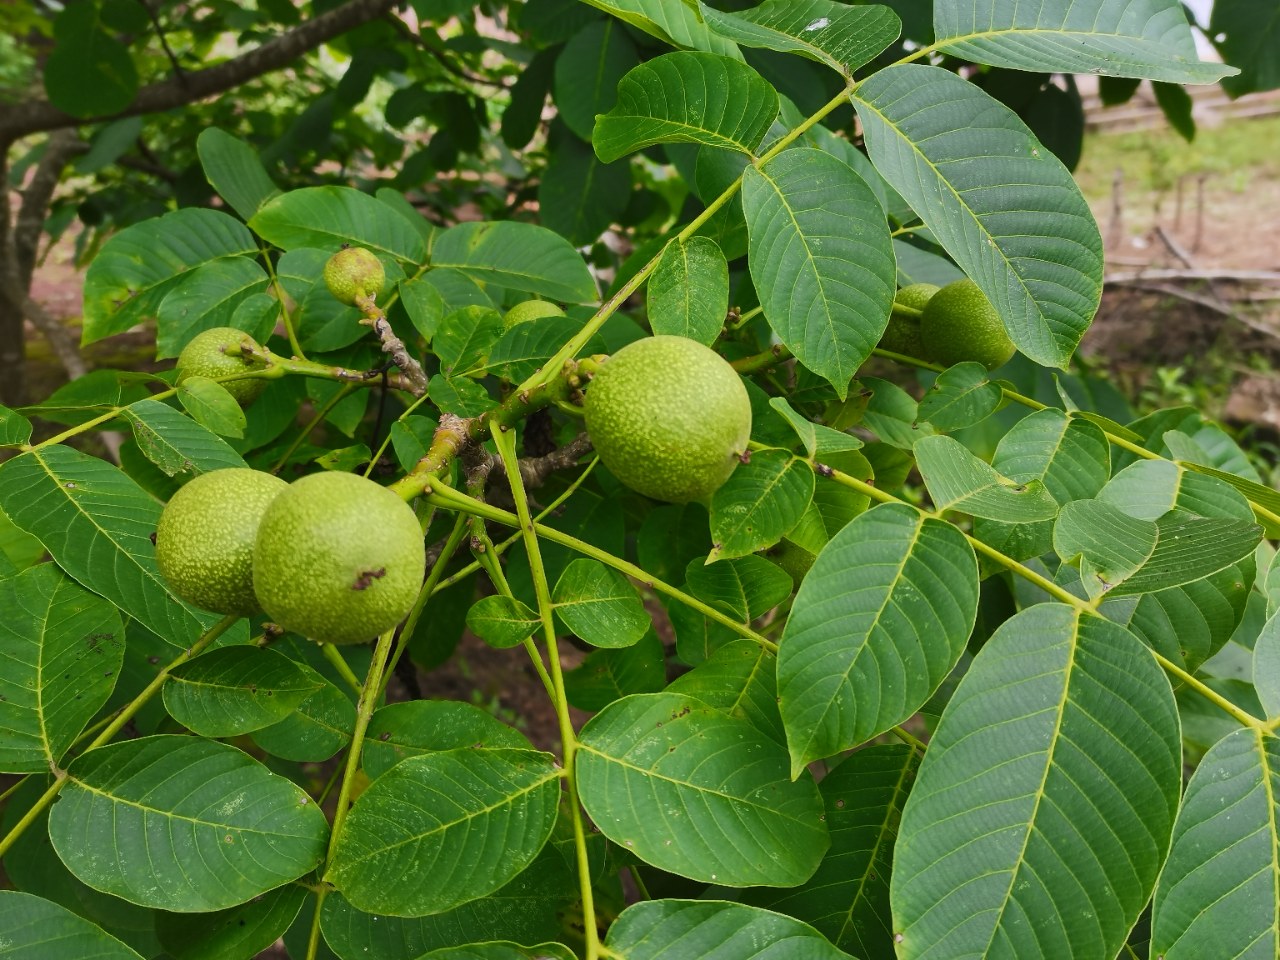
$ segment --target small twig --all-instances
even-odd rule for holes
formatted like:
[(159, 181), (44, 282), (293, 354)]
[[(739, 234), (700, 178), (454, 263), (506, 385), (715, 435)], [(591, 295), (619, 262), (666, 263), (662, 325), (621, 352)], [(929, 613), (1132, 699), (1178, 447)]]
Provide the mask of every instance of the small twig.
[[(522, 458), (518, 460), (523, 485), (527, 488), (536, 488), (542, 486), (552, 473), (574, 466), (582, 457), (593, 449), (592, 443), (586, 433), (581, 433), (566, 445), (542, 456)], [(489, 455), (485, 455), (489, 461), (489, 467), (495, 474), (505, 476), (505, 467), (500, 458)]]
[(473, 83), (502, 89), (506, 87), (502, 82), (485, 78), (471, 73), (458, 66), (447, 57), (444, 52), (431, 45), (419, 32), (414, 32), (402, 19), (388, 12), (384, 17), (401, 36), (429, 54), (441, 64), (447, 72)]
[(371, 327), (379, 339), (384, 353), (388, 354), (397, 367), (401, 370), (409, 384), (409, 391), (416, 397), (426, 395), (429, 381), (419, 362), (411, 356), (406, 345), (394, 332), (384, 313), (377, 308), (374, 297), (357, 298), (356, 305), (366, 314), (359, 322)]
[(181, 66), (176, 55), (168, 43), (166, 34), (156, 12), (152, 6), (150, 0), (138, 0), (139, 4), (143, 7), (147, 14), (163, 49), (173, 69), (175, 80), (184, 87), (188, 85), (186, 73)]
[(1280, 283), (1280, 272), (1260, 270), (1239, 270), (1212, 268), (1188, 269), (1154, 268), (1135, 272), (1116, 273), (1108, 275), (1103, 279), (1105, 284), (1119, 284), (1157, 280), (1228, 280), (1244, 282)]

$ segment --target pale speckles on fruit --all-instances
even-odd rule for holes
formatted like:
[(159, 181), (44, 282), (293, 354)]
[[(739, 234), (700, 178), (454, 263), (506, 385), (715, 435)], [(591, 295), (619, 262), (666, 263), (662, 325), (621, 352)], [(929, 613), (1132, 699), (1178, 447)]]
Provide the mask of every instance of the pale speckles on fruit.
[(380, 292), (385, 281), (385, 270), (378, 258), (369, 250), (358, 247), (347, 247), (337, 252), (326, 262), (323, 272), (324, 281), (331, 294), (342, 303), (352, 306), (359, 297), (375, 296)]
[(737, 372), (714, 351), (695, 341), (675, 336), (656, 336), (634, 342), (619, 350), (603, 364), (587, 391), (585, 410), (587, 430), (604, 465), (628, 487), (653, 498), (678, 503), (706, 499), (728, 479), (748, 445), (751, 426), (750, 400)]
[(986, 296), (972, 280), (966, 278), (946, 285), (930, 299), (921, 316), (921, 338), (932, 359), (947, 366), (966, 361), (976, 361), (991, 369), (1001, 366), (1013, 356), (1015, 349), (998, 314)]
[(281, 627), (318, 640), (341, 644), (367, 641), (400, 623), (412, 607), (426, 571), (421, 529), (413, 510), (392, 492), (374, 482), (355, 475), (335, 472), (314, 474), (298, 479), (272, 504), (262, 522), (254, 553), (254, 588), (265, 613)]
[[(901, 312), (893, 312), (878, 345), (883, 349), (919, 359), (928, 359), (927, 352), (921, 338), (920, 329), (921, 321), (919, 316), (911, 316)], [(917, 283), (899, 289), (895, 297), (895, 305), (899, 305), (921, 312), (932, 297), (940, 290), (935, 284)]]
[(225, 614), (251, 615), (261, 612), (253, 590), (252, 562), (255, 539), (260, 521), (272, 501), (289, 485), (273, 475), (245, 468), (229, 468), (206, 473), (191, 480), (173, 496), (160, 517), (155, 537), (157, 565), (176, 596), (204, 609)]
[[(255, 350), (262, 349), (246, 332), (230, 327), (215, 327), (200, 333), (183, 348), (176, 362), (178, 384), (190, 376), (217, 378), (263, 369), (266, 365), (255, 358), (241, 354), (241, 345), (246, 342)], [(268, 383), (264, 378), (223, 381), (222, 386), (243, 406), (248, 406), (261, 394)]]

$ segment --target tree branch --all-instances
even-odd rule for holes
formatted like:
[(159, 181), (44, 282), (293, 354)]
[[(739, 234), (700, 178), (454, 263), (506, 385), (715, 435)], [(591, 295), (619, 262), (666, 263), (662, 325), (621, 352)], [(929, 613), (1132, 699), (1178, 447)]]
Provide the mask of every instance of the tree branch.
[(345, 4), (311, 20), (252, 50), (218, 65), (154, 83), (140, 89), (132, 102), (125, 110), (107, 117), (77, 118), (63, 112), (45, 100), (30, 100), (0, 109), (0, 149), (5, 149), (15, 139), (26, 134), (69, 127), (116, 118), (164, 111), (225, 92), (250, 80), (288, 65), (304, 53), (344, 33), (381, 16), (393, 7), (395, 0), (349, 0)]
[(79, 150), (80, 141), (73, 130), (64, 130), (53, 133), (47, 140), (44, 152), (22, 194), (22, 199), (14, 226), (12, 246), (17, 274), (16, 279), (22, 292), (29, 287), (49, 205), (66, 164)]

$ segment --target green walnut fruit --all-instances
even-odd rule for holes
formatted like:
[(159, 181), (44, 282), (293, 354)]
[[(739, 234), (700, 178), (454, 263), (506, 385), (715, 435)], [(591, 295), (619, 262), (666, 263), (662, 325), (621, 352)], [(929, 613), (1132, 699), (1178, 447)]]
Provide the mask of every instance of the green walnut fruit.
[[(917, 358), (927, 359), (920, 333), (920, 317), (894, 311), (891, 315), (887, 326), (878, 346), (886, 350)], [(939, 289), (936, 285), (924, 283), (910, 284), (899, 290), (895, 298), (895, 306), (899, 305), (921, 312), (932, 297)]]
[(320, 641), (342, 644), (365, 642), (399, 624), (413, 606), (424, 577), (425, 559), (421, 529), (413, 510), (395, 493), (364, 477), (338, 472), (312, 474), (293, 482), (271, 505), (261, 523), (254, 550), (254, 590), (263, 610), (279, 626)]
[(245, 468), (227, 468), (206, 473), (193, 479), (175, 493), (161, 514), (155, 536), (157, 566), (176, 595), (198, 607), (219, 613), (250, 616), (261, 612), (253, 588), (253, 559), (255, 542), (261, 519), (275, 498), (289, 487), (287, 483), (274, 475)]
[(323, 272), (324, 283), (332, 295), (345, 305), (355, 305), (357, 298), (376, 296), (381, 290), (385, 282), (385, 271), (383, 265), (373, 253), (366, 249), (357, 247), (347, 247), (337, 252), (326, 262)]
[(728, 479), (747, 447), (752, 423), (750, 399), (738, 373), (714, 351), (699, 343), (679, 336), (655, 336), (630, 343), (605, 361), (586, 392), (585, 409), (587, 431), (604, 465), (629, 488), (656, 499), (678, 503), (706, 499)]
[(977, 361), (991, 370), (1001, 366), (1013, 356), (1015, 349), (996, 310), (974, 282), (966, 278), (946, 285), (930, 299), (921, 316), (921, 338), (931, 358), (947, 366), (966, 361)]
[(504, 328), (510, 328), (518, 324), (548, 317), (562, 317), (566, 315), (559, 306), (551, 302), (537, 299), (520, 302), (509, 309), (503, 318)]
[[(217, 378), (263, 369), (266, 365), (256, 358), (241, 353), (241, 345), (246, 343), (259, 352), (263, 348), (245, 332), (231, 327), (216, 327), (199, 333), (182, 350), (176, 362), (178, 384), (193, 376)], [(268, 383), (264, 378), (223, 381), (222, 386), (243, 406), (248, 406), (261, 394)]]

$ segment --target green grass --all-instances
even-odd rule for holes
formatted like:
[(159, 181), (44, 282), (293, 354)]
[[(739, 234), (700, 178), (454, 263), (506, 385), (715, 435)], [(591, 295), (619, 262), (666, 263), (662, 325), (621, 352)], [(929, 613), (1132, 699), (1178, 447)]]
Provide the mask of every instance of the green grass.
[(1280, 143), (1280, 118), (1230, 120), (1216, 127), (1202, 127), (1189, 145), (1169, 128), (1125, 133), (1088, 133), (1086, 137), (1082, 159), (1075, 176), (1083, 192), (1091, 201), (1108, 197), (1116, 168), (1122, 169), (1126, 192), (1163, 192), (1173, 188), (1181, 176), (1210, 173), (1219, 187), (1243, 193), (1258, 179), (1280, 179), (1280, 158), (1275, 146)]

